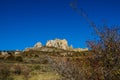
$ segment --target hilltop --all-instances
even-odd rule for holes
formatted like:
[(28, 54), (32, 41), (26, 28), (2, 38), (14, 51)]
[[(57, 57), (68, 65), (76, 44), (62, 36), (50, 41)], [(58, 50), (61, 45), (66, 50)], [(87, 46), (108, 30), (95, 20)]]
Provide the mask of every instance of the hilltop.
[(73, 47), (68, 45), (68, 41), (65, 39), (55, 39), (53, 40), (48, 40), (46, 43), (46, 45), (42, 45), (42, 43), (41, 42), (37, 42), (33, 47), (28, 47), (26, 48), (22, 51), (18, 50), (12, 51), (1, 51), (0, 54), (0, 58), (3, 59), (8, 59), (5, 57), (8, 57), (12, 55), (15, 55), (13, 56), (18, 55), (25, 55), (27, 53), (34, 53), (38, 55), (40, 53), (50, 53), (54, 55), (58, 54), (63, 56), (72, 55), (70, 56), (75, 55), (77, 54), (73, 54), (79, 52), (88, 51), (88, 48), (83, 48), (85, 49), (81, 48), (73, 48)]
[[(55, 80), (59, 80), (61, 76), (55, 69), (53, 65), (54, 64), (53, 60), (56, 59), (56, 60), (63, 59), (77, 59), (77, 57), (80, 57), (80, 59), (82, 55), (86, 55), (89, 51), (88, 52), (88, 48), (83, 49), (81, 48), (73, 48), (73, 47), (68, 45), (68, 41), (65, 39), (56, 39), (54, 40), (48, 40), (45, 45), (41, 45), (43, 44), (41, 42), (37, 42), (33, 47), (28, 47), (23, 50), (24, 51), (17, 50), (13, 51), (1, 51), (0, 54), (0, 63), (1, 63), (3, 67), (0, 67), (0, 71), (4, 70), (5, 71), (9, 72), (15, 80), (19, 80), (17, 79), (24, 80)], [(0, 74), (4, 76), (4, 74), (0, 73)], [(1, 79), (3, 77), (1, 76), (0, 76)], [(5, 78), (9, 78), (9, 76)], [(5, 66), (6, 68), (6, 69), (4, 68)], [(35, 74), (37, 75), (34, 75)], [(29, 76), (31, 77), (28, 77)]]

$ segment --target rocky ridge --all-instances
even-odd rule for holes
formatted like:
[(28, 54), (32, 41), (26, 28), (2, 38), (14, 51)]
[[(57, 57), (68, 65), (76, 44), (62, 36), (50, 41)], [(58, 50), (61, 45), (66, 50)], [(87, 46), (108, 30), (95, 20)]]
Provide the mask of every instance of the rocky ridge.
[(40, 51), (54, 51), (50, 49), (54, 48), (61, 49), (71, 51), (79, 52), (84, 51), (88, 51), (88, 48), (83, 48), (85, 49), (81, 48), (73, 48), (73, 47), (68, 45), (68, 41), (65, 39), (56, 39), (54, 40), (49, 40), (47, 41), (45, 47), (44, 45), (43, 47), (41, 42), (37, 42), (34, 46), (29, 48), (25, 48), (24, 52), (25, 51), (35, 50)]
[(66, 39), (61, 40), (59, 39), (54, 39), (56, 40), (51, 40), (47, 41), (46, 46), (50, 47), (54, 47), (66, 50), (68, 49), (68, 43)]
[(42, 45), (42, 43), (41, 42), (37, 42), (33, 47), (24, 48), (26, 49), (22, 51), (18, 50), (8, 51), (0, 51), (0, 59), (7, 56), (7, 57), (17, 55), (15, 56), (20, 56), (22, 53), (22, 55), (26, 55), (27, 53), (31, 53), (29, 54), (33, 53), (33, 55), (37, 53), (43, 53), (41, 54), (45, 53), (49, 53), (55, 55), (67, 56), (70, 55), (68, 56), (74, 55), (78, 55), (73, 53), (85, 52), (83, 51), (88, 51), (88, 48), (83, 48), (85, 49), (81, 48), (73, 48), (73, 47), (68, 45), (68, 41), (65, 39), (56, 39), (54, 40), (48, 40), (46, 43), (46, 45)]

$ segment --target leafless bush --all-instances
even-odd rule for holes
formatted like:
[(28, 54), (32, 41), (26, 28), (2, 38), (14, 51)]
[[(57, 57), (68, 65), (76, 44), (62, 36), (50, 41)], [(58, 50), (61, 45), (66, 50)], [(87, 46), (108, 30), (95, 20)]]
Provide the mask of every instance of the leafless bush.
[(14, 70), (14, 72), (13, 70), (14, 74), (20, 75), (22, 72), (22, 66), (21, 66), (18, 64), (12, 66)]
[(89, 80), (91, 74), (89, 70), (92, 68), (88, 67), (85, 66), (89, 66), (89, 62), (88, 64), (85, 63), (88, 63), (84, 60), (80, 60), (79, 58), (75, 59), (71, 58), (73, 59), (67, 58), (65, 58), (61, 57), (63, 58), (59, 57), (55, 58), (56, 57), (52, 58), (54, 57), (50, 57), (49, 60), (51, 63), (52, 64), (52, 68), (60, 74), (62, 78), (62, 80)]
[(0, 80), (15, 80), (9, 75), (11, 74), (10, 71), (10, 66), (9, 66), (5, 64), (0, 64)]
[(82, 58), (81, 60), (80, 58), (74, 59), (74, 57), (50, 57), (48, 58), (52, 65), (52, 69), (53, 68), (62, 76), (62, 80), (119, 80), (120, 78), (120, 29), (118, 27), (114, 26), (112, 27), (105, 27), (100, 31), (99, 32), (100, 35), (98, 35), (99, 39), (98, 40), (90, 41), (86, 42), (88, 43), (88, 46), (91, 51), (87, 55), (83, 56), (81, 56)]
[(31, 71), (30, 68), (29, 68), (26, 66), (24, 66), (24, 68), (22, 72), (23, 76), (24, 76), (25, 80), (28, 80), (29, 79), (29, 75)]
[(31, 71), (29, 67), (25, 65), (20, 64), (16, 64), (12, 66), (13, 72), (14, 74), (19, 75), (23, 75), (25, 79), (26, 80), (30, 79), (29, 78), (29, 75)]
[(90, 41), (87, 42), (88, 46), (92, 51), (92, 55), (87, 58), (89, 60), (90, 64), (90, 65), (92, 68), (92, 74), (91, 79), (96, 80), (119, 80), (120, 78), (120, 26), (115, 26), (109, 27), (105, 25), (103, 28), (104, 29), (98, 29), (98, 28), (94, 22), (90, 19), (89, 19), (87, 14), (82, 10), (84, 9), (79, 9), (77, 5), (78, 1), (79, 0), (73, 0), (73, 3), (72, 1), (71, 6), (73, 9), (74, 10), (88, 22), (94, 30), (97, 35), (99, 39), (98, 40)]
[(100, 31), (99, 32), (99, 33), (101, 36), (98, 35), (99, 39), (100, 40), (90, 41), (87, 42), (90, 49), (92, 50), (93, 54), (92, 56), (94, 57), (90, 58), (89, 59), (90, 63), (93, 69), (94, 75), (93, 73), (93, 78), (96, 79), (96, 77), (100, 80), (102, 79), (107, 80), (119, 80), (120, 78), (120, 28), (115, 26), (111, 27), (106, 27), (106, 26)]

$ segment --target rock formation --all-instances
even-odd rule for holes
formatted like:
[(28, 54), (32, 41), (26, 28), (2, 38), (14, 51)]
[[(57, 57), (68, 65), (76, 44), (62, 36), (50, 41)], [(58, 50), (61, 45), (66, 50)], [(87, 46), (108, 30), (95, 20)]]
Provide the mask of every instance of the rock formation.
[(42, 43), (41, 42), (37, 42), (34, 46), (33, 48), (41, 48), (42, 47)]
[(79, 52), (84, 51), (88, 51), (88, 48), (76, 48), (73, 50)]
[(33, 49), (32, 47), (28, 47), (23, 50), (25, 51), (29, 51)]
[(42, 47), (42, 43), (41, 42), (37, 42), (33, 47), (25, 48), (24, 52), (25, 51), (36, 50), (37, 50), (41, 48)]
[(21, 54), (23, 52), (19, 50), (17, 50), (13, 53), (16, 55)]
[(66, 50), (68, 49), (68, 44), (67, 40), (63, 39), (64, 40), (56, 39), (55, 40), (51, 40), (47, 41), (46, 46), (50, 47), (54, 47)]
[(62, 49), (70, 51), (74, 51), (79, 52), (84, 51), (88, 51), (88, 48), (83, 48), (85, 49), (81, 48), (73, 48), (71, 44), (71, 46), (68, 46), (68, 43), (66, 39), (61, 39), (63, 40), (59, 39), (54, 39), (56, 40), (49, 40), (47, 41), (45, 47), (44, 45), (43, 47), (41, 42), (37, 42), (33, 47), (27, 48), (23, 51), (27, 51), (33, 50), (42, 51), (48, 51), (49, 52), (54, 51), (54, 48), (51, 47), (54, 47), (60, 49)]
[(1, 55), (8, 55), (8, 52), (1, 52)]

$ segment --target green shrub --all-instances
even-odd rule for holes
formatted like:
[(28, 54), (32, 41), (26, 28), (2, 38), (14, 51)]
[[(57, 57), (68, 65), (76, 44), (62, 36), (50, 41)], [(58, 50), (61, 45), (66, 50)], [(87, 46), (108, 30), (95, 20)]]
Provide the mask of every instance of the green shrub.
[(16, 56), (16, 61), (22, 62), (23, 61), (23, 57), (21, 56)]
[(34, 70), (41, 70), (41, 66), (39, 65), (35, 65), (34, 68)]

